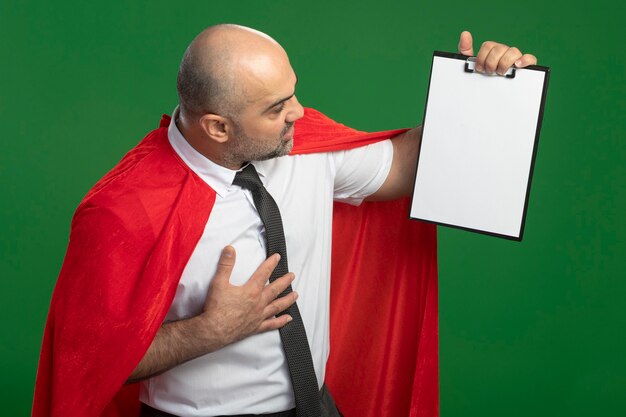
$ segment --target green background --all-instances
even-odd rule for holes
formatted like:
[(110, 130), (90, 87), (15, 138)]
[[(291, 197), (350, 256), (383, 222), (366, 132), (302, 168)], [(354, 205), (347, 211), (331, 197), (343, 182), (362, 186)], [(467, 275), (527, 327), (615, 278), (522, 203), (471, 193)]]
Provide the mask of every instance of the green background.
[(368, 130), (418, 125), (422, 119), (432, 50), (456, 50), (460, 30), (471, 29), (478, 44), (489, 39), (515, 45), (538, 56), (539, 62), (552, 70), (524, 237), (521, 243), (439, 227), (441, 392), (441, 416), (626, 416), (626, 382), (625, 241), (625, 69), (622, 3), (616, 0), (553, 2), (526, 0), (522, 2), (465, 1), (343, 2), (165, 2), (51, 2), (41, 0), (0, 3), (0, 103), (2, 152), (0, 158), (2, 315), (0, 356), (2, 416), (29, 414), (40, 343), (49, 300), (64, 255), (72, 212), (91, 185), (176, 106), (175, 81), (177, 67), (187, 43), (206, 25), (231, 21), (264, 30), (284, 45), (300, 78), (298, 93), (300, 101), (352, 126)]

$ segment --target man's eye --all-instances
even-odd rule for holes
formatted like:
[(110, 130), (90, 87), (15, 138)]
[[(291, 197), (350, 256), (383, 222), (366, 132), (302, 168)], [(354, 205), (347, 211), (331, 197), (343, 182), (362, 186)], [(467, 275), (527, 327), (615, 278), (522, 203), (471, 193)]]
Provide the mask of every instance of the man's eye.
[(285, 104), (284, 102), (279, 105), (280, 106), (275, 107), (273, 111), (274, 113), (278, 113), (282, 112), (285, 106)]

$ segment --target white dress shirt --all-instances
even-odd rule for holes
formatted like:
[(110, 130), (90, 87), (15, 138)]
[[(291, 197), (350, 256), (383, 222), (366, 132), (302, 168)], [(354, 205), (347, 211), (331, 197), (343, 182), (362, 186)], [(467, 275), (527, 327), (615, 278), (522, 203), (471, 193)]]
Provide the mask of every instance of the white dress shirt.
[[(280, 209), (285, 232), (289, 269), (297, 276), (291, 287), (300, 294), (297, 302), (306, 330), (318, 382), (322, 387), (329, 350), (329, 307), (331, 239), (333, 200), (358, 205), (382, 185), (390, 169), (393, 152), (391, 142), (387, 141), (348, 151), (282, 157), (253, 163), (262, 181)], [(235, 414), (257, 414), (283, 411), (295, 407), (290, 378), (278, 331), (274, 330), (252, 336), (175, 367), (164, 373), (142, 382), (140, 400), (153, 407), (180, 416), (213, 416)], [(230, 279), (232, 285), (243, 285), (266, 258), (265, 231), (249, 191), (232, 184), (236, 172), (214, 163), (195, 150), (183, 137), (176, 125), (177, 108), (168, 131), (169, 141), (182, 160), (216, 192), (216, 201), (202, 235), (184, 270), (173, 302), (165, 320), (174, 321), (198, 315), (202, 310), (221, 251), (228, 244), (236, 249), (236, 263)]]

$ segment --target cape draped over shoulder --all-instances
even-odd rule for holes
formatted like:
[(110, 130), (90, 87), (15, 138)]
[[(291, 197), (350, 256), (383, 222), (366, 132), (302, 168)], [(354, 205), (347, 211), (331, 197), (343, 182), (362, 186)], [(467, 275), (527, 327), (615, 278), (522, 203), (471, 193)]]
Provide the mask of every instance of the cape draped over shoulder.
[[(168, 116), (163, 116), (159, 128), (151, 132), (87, 193), (73, 217), (67, 253), (53, 294), (44, 334), (35, 389), (33, 416), (137, 417), (139, 411), (138, 384), (124, 385), (127, 379), (148, 349), (170, 306), (183, 270), (201, 236), (215, 201), (215, 192), (182, 162), (170, 145), (167, 136)], [(366, 202), (357, 207), (335, 202), (333, 224), (331, 288), (330, 358), (327, 367), (326, 382), (345, 417), (431, 417), (439, 414), (436, 229), (434, 225), (408, 220), (408, 199), (389, 202)], [(304, 117), (296, 122), (293, 154), (336, 151), (366, 145), (403, 133), (406, 129), (364, 133), (335, 122), (316, 110), (306, 108)]]

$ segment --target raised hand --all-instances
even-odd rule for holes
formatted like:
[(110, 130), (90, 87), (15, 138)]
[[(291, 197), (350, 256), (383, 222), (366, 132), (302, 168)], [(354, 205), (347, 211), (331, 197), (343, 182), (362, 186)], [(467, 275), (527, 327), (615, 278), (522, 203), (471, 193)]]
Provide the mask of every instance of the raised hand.
[[(522, 68), (531, 65), (537, 64), (537, 58), (531, 54), (523, 54), (518, 48), (491, 41), (487, 41), (482, 44), (478, 53), (476, 56), (475, 71), (482, 73), (504, 75), (512, 65), (518, 68)], [(473, 40), (470, 32), (465, 31), (461, 33), (458, 48), (459, 53), (468, 56), (473, 56), (474, 52), (473, 47)]]

